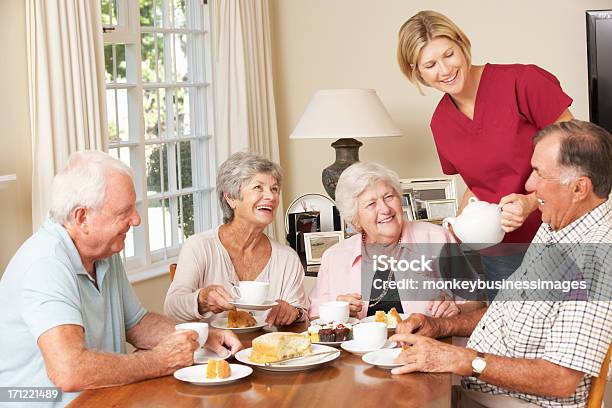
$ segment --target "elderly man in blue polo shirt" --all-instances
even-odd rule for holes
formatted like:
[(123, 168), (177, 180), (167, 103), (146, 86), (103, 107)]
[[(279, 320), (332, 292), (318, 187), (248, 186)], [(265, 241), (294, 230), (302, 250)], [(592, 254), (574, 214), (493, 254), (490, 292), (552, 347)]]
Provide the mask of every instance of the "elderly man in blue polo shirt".
[[(66, 168), (54, 178), (50, 217), (38, 231), (24, 243), (11, 260), (0, 283), (0, 385), (7, 387), (60, 387), (64, 392), (62, 400), (54, 405), (64, 406), (83, 390), (125, 384), (149, 378), (171, 374), (177, 369), (193, 364), (193, 354), (198, 346), (196, 332), (189, 330), (175, 331), (175, 320), (146, 311), (139, 302), (125, 274), (119, 253), (123, 249), (126, 232), (141, 222), (135, 206), (136, 199), (131, 171), (125, 164), (102, 152), (83, 152), (72, 155)], [(231, 332), (211, 330), (206, 346), (214, 351), (221, 351), (226, 346), (234, 353), (243, 346)], [(126, 341), (145, 351), (126, 355)]]

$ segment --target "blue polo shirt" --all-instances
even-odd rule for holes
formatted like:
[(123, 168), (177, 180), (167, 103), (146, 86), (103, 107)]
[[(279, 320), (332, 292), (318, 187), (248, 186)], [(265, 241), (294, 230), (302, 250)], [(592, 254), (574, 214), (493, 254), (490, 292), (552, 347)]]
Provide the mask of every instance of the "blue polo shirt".
[[(39, 230), (22, 245), (11, 260), (0, 281), (0, 386), (39, 387), (54, 387), (47, 375), (43, 358), (37, 344), (39, 336), (57, 326), (69, 324), (83, 326), (86, 348), (103, 352), (126, 353), (126, 331), (135, 326), (146, 314), (127, 279), (119, 254), (95, 263), (97, 279), (97, 288), (93, 279), (84, 268), (76, 248), (64, 227), (48, 219)], [(36, 407), (54, 407), (67, 405), (79, 393), (64, 393), (62, 403), (31, 403)], [(23, 403), (0, 403), (0, 406), (14, 407), (27, 405)]]

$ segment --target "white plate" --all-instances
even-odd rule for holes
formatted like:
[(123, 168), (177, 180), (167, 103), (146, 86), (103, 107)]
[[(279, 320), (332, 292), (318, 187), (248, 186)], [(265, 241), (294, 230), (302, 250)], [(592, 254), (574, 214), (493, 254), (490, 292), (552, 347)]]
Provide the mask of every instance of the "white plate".
[(384, 369), (391, 369), (397, 367), (402, 366), (402, 364), (394, 363), (394, 359), (402, 352), (402, 348), (394, 348), (392, 349), (383, 349), (367, 353), (362, 356), (362, 360), (367, 363)]
[(278, 304), (276, 301), (267, 300), (262, 303), (263, 304), (257, 304), (241, 303), (238, 298), (237, 300), (228, 302), (233, 305), (237, 308), (249, 310), (255, 310), (257, 311), (266, 310), (270, 309)]
[[(312, 324), (316, 324), (323, 325), (331, 322), (325, 322), (321, 319), (319, 318), (309, 322)], [(352, 317), (350, 317), (347, 322), (347, 323), (352, 325), (353, 326), (361, 322), (357, 319)]]
[(317, 367), (334, 360), (340, 356), (341, 352), (329, 346), (314, 344), (311, 347), (312, 353), (317, 353), (329, 351), (335, 351), (335, 353), (323, 356), (306, 357), (301, 359), (293, 360), (286, 363), (274, 364), (267, 366), (265, 364), (252, 362), (249, 358), (252, 352), (252, 348), (242, 350), (236, 353), (235, 357), (238, 361), (269, 371), (297, 371), (306, 370)]
[[(353, 354), (358, 355), (364, 355), (370, 352), (375, 351), (380, 349), (367, 349), (359, 348), (357, 344), (356, 340), (350, 340), (342, 343), (340, 346), (343, 349)], [(397, 343), (387, 340), (381, 349), (392, 349), (396, 347)]]
[(221, 359), (225, 360), (231, 356), (231, 351), (226, 349), (226, 353), (219, 355), (212, 351), (205, 348), (197, 350), (194, 354), (194, 364), (206, 364), (210, 358), (217, 359)]
[(320, 231), (334, 231), (333, 214), (333, 207), (337, 204), (330, 198), (321, 194), (305, 194), (295, 199), (288, 207), (285, 216), (285, 227), (287, 234), (289, 231), (289, 223), (288, 214), (309, 211), (320, 211)]
[(228, 324), (227, 317), (217, 319), (211, 322), (211, 327), (219, 329), (228, 330), (237, 333), (244, 333), (257, 331), (266, 325), (265, 318), (264, 316), (258, 316), (254, 317), (258, 323), (254, 326), (242, 328), (231, 328), (227, 327)]
[[(375, 316), (373, 315), (364, 318), (359, 321), (360, 323), (373, 322), (375, 321)], [(402, 313), (401, 312), (400, 317), (402, 321), (406, 319), (410, 316), (410, 314)], [(394, 331), (396, 327), (388, 327), (388, 330), (390, 330)]]
[(253, 372), (252, 368), (241, 364), (230, 364), (231, 375), (227, 378), (221, 379), (206, 379), (206, 373), (207, 365), (199, 365), (187, 367), (178, 370), (174, 373), (174, 377), (179, 380), (191, 383), (197, 385), (218, 385), (230, 383), (236, 381), (249, 375)]

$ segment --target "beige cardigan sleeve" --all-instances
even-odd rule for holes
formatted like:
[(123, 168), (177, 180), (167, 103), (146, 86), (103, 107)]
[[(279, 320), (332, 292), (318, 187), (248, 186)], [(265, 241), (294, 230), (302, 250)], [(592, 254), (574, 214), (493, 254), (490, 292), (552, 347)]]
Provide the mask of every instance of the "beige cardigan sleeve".
[(213, 315), (212, 311), (202, 315), (198, 312), (198, 296), (199, 292), (203, 286), (204, 277), (206, 273), (206, 261), (202, 259), (202, 252), (199, 246), (199, 240), (197, 236), (193, 236), (186, 240), (181, 249), (177, 266), (175, 277), (168, 290), (164, 304), (164, 312), (169, 316), (181, 321), (185, 321), (202, 320)]

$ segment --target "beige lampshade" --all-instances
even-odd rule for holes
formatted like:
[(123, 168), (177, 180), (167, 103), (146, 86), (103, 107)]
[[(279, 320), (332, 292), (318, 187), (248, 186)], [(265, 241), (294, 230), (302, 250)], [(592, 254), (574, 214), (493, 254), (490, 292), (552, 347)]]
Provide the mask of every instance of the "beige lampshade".
[(326, 90), (320, 90), (315, 93), (296, 127), (290, 136), (290, 139), (325, 138), (337, 139), (342, 138), (359, 138), (401, 136), (401, 131), (394, 123), (374, 89), (330, 89)]

